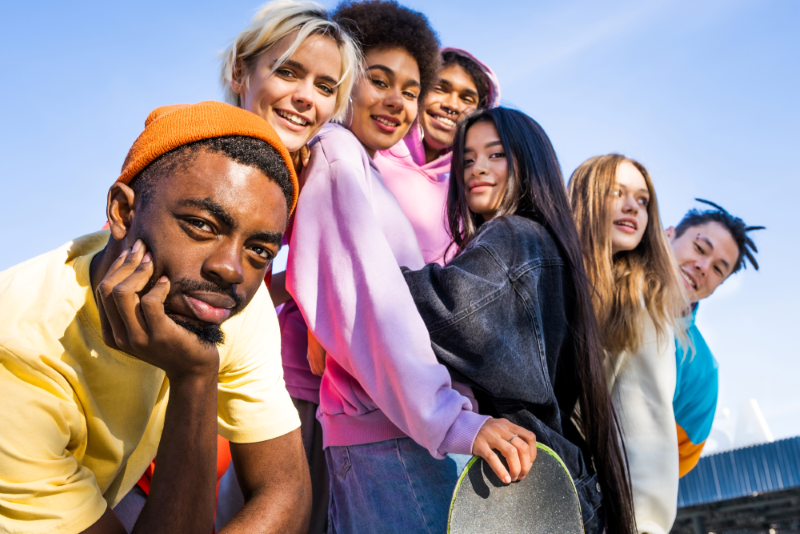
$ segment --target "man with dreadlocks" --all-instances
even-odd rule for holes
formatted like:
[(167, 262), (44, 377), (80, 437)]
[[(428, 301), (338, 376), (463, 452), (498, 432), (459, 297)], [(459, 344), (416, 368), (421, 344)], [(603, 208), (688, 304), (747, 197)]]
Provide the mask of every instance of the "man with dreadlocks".
[(682, 477), (696, 465), (706, 440), (710, 434), (718, 397), (718, 378), (717, 363), (697, 327), (695, 321), (699, 301), (708, 297), (730, 276), (746, 266), (745, 259), (756, 269), (760, 268), (754, 256), (758, 251), (748, 232), (765, 228), (762, 226), (747, 226), (744, 221), (713, 202), (701, 199), (694, 199), (713, 208), (703, 211), (692, 209), (687, 213), (676, 227), (670, 227), (666, 231), (692, 304), (692, 312), (688, 334), (694, 348), (693, 356), (690, 349), (676, 342), (677, 383), (673, 403), (679, 442), (679, 473)]

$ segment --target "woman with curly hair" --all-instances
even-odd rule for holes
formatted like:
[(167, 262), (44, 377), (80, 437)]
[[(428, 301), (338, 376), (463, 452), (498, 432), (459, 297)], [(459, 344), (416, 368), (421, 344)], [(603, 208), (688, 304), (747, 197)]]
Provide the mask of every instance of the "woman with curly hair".
[(688, 301), (666, 234), (661, 225), (656, 195), (649, 173), (641, 163), (618, 154), (593, 157), (581, 164), (571, 176), (568, 188), (583, 251), (587, 276), (593, 288), (594, 309), (602, 332), (607, 380), (620, 421), (625, 443), (633, 494), (636, 524), (639, 534), (664, 534), (669, 532), (676, 516), (678, 485), (678, 441), (673, 405), (676, 383), (675, 333), (682, 344), (688, 342), (682, 317), (688, 308)]
[[(354, 89), (351, 107), (342, 125), (326, 125), (311, 146), (310, 164), (303, 172), (304, 183), (290, 236), (286, 283), (294, 305), (281, 314), (299, 313), (310, 331), (329, 355), (320, 388), (319, 416), (331, 481), (330, 526), (335, 533), (445, 532), (451, 495), (460, 472), (472, 452), (486, 457), (504, 481), (524, 476), (531, 466), (532, 433), (507, 421), (475, 414), (470, 389), (453, 383), (446, 369), (436, 361), (427, 331), (402, 276), (400, 265), (420, 268), (425, 265), (413, 229), (391, 192), (387, 189), (373, 160), (376, 152), (391, 147), (403, 138), (417, 117), (419, 102), (437, 79), (440, 44), (424, 16), (389, 0), (339, 5), (333, 18), (355, 35), (363, 47), (365, 73)], [(509, 464), (508, 471), (491, 449), (500, 449)], [(307, 348), (299, 342), (291, 348), (304, 358)]]

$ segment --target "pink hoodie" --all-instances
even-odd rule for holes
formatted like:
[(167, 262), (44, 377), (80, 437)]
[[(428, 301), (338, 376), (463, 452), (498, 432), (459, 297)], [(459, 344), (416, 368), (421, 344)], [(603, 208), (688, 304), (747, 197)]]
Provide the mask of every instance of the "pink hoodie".
[[(311, 147), (310, 166), (304, 171), (306, 180), (298, 204), (290, 239), (286, 286), (307, 326), (327, 352), (326, 370), (320, 386), (320, 405), (317, 414), (323, 428), (323, 447), (362, 444), (409, 436), (439, 459), (448, 453), (470, 454), (475, 436), (487, 418), (473, 412), (471, 399), (453, 388), (447, 369), (436, 361), (426, 326), (419, 315), (399, 266), (419, 269), (425, 264), (413, 229), (393, 194), (383, 184), (379, 171), (356, 137), (344, 127), (328, 124)], [(282, 310), (282, 327), (297, 323), (285, 320), (292, 308)], [(290, 348), (284, 346), (284, 362)]]
[[(426, 164), (425, 152), (419, 127), (414, 126), (406, 137), (396, 145), (375, 155), (375, 163), (380, 171), (385, 185), (392, 191), (413, 227), (424, 258), (425, 263), (438, 263), (443, 265), (455, 253), (455, 249), (447, 250), (452, 238), (449, 232), (446, 217), (446, 207), (452, 154), (449, 152)], [(483, 69), (489, 83), (489, 108), (499, 107), (500, 102), (500, 88), (496, 77), (490, 68), (466, 51), (453, 48), (444, 48), (442, 52), (455, 52), (473, 61)]]

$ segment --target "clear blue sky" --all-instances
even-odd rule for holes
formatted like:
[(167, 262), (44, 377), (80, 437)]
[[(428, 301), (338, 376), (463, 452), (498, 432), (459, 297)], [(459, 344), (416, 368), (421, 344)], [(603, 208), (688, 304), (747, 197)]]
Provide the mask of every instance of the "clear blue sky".
[[(426, 13), (445, 45), (464, 47), (491, 65), (500, 78), (504, 102), (535, 117), (552, 137), (566, 177), (584, 158), (617, 151), (644, 162), (654, 177), (665, 226), (677, 222), (698, 196), (716, 201), (752, 224), (766, 225), (769, 230), (755, 234), (762, 271), (748, 269), (736, 275), (700, 307), (698, 322), (721, 366), (721, 406), (733, 410), (752, 396), (758, 400), (776, 437), (800, 434), (800, 361), (796, 338), (799, 300), (797, 223), (800, 193), (797, 158), (800, 153), (800, 1), (733, 0), (628, 2), (556, 1), (411, 1), (403, 3)], [(0, 101), (2, 121), (0, 143), (0, 269), (4, 269), (103, 225), (105, 196), (148, 112), (159, 105), (221, 99), (216, 54), (247, 24), (259, 1), (195, 2), (147, 1), (131, 2), (6, 2), (0, 10)]]

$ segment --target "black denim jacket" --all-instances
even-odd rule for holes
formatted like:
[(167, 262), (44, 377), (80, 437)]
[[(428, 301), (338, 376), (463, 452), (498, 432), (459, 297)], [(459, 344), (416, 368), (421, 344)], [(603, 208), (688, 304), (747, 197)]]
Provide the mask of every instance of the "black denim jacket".
[(472, 386), (481, 413), (507, 419), (534, 432), (538, 440), (558, 453), (571, 473), (577, 488), (585, 523), (600, 523), (593, 520), (601, 502), (601, 496), (585, 444), (570, 418), (579, 395), (575, 386), (574, 349), (568, 326), (573, 316), (572, 284), (560, 250), (548, 231), (536, 221), (516, 216), (505, 216), (485, 223), (465, 250), (444, 267), (432, 263), (418, 271), (404, 270), (404, 274), (419, 311), (429, 330), (436, 357), (450, 370), (453, 379)]

